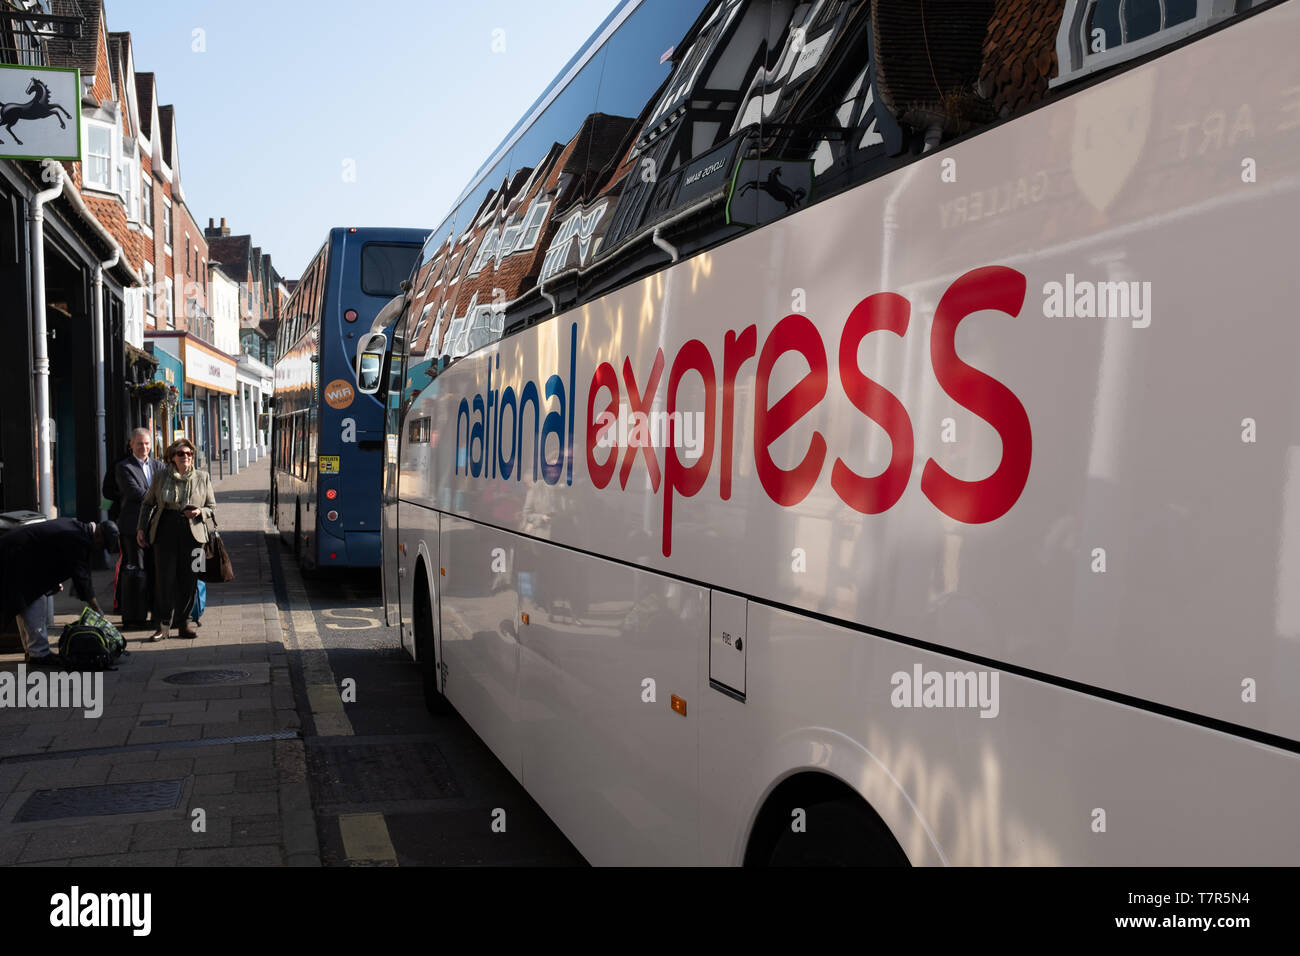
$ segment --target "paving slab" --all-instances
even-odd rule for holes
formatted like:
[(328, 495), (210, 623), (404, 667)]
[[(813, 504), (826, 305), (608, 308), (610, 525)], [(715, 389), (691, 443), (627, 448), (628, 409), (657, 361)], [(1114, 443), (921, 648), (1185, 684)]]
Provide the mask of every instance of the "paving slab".
[[(0, 866), (319, 866), (320, 856), (306, 776), (304, 745), (299, 739), (225, 741), (297, 730), (299, 722), (292, 693), (282, 617), (274, 598), (264, 495), (270, 484), (267, 458), (232, 476), (214, 477), (218, 518), (239, 579), (229, 585), (209, 585), (207, 609), (197, 639), (148, 642), (149, 629), (125, 630), (129, 654), (103, 675), (102, 712), (92, 719), (76, 708), (0, 708)], [(15, 818), (32, 794), (69, 788), (181, 780), (180, 800), (176, 808), (15, 823)], [(68, 589), (55, 598), (52, 638), (81, 612), (80, 604)], [(174, 683), (166, 679), (187, 672), (235, 671), (214, 683)], [(92, 573), (101, 606), (111, 607), (112, 571)], [(0, 654), (0, 669), (16, 670), (22, 658), (19, 647)], [(195, 832), (195, 809), (204, 810), (203, 827)]]

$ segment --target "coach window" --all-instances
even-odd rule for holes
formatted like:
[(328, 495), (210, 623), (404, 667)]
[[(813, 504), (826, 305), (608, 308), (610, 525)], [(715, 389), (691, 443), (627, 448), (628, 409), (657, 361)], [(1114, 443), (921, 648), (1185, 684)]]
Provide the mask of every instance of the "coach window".
[[(595, 111), (599, 125), (588, 155), (590, 185), (580, 220), (560, 213), (554, 230), (569, 247), (568, 256), (573, 259), (585, 232), (590, 232), (590, 258), (581, 280), (579, 300), (584, 301), (630, 279), (665, 265), (665, 253), (647, 242), (638, 244), (634, 255), (628, 247), (617, 249), (621, 241), (637, 234), (648, 203), (656, 191), (665, 196), (673, 186), (663, 182), (668, 171), (653, 147), (638, 149), (635, 145), (674, 70), (683, 39), (709, 3), (694, 0), (669, 4), (642, 4), (607, 42)], [(628, 190), (639, 191), (629, 204), (620, 206), (620, 196)], [(610, 253), (617, 253), (618, 266), (611, 266)]]
[[(835, 2), (795, 6), (771, 3), (766, 42), (771, 52), (766, 65), (747, 75), (732, 132), (737, 133), (758, 121), (761, 147), (739, 160), (735, 186), (729, 196), (728, 216), (731, 222), (749, 226), (761, 225), (822, 200), (905, 162), (910, 142), (906, 131), (884, 106), (877, 83), (871, 4)], [(977, 50), (983, 39), (983, 31), (970, 31), (969, 48)], [(973, 83), (979, 68), (975, 58), (969, 79)], [(911, 49), (899, 52), (911, 57)], [(927, 83), (934, 80), (926, 70)]]
[[(667, 79), (651, 91), (637, 114), (627, 151), (606, 190), (615, 195), (601, 239), (600, 256), (615, 258), (605, 264), (593, 293), (667, 264), (668, 253), (650, 243), (655, 232), (684, 255), (724, 240), (740, 230), (727, 222), (724, 205), (736, 161), (749, 145), (731, 132), (746, 76), (763, 60), (770, 4), (761, 0), (722, 0), (706, 5), (688, 4), (671, 18), (656, 22), (666, 11), (643, 9), (633, 16), (610, 50), (610, 71), (623, 60), (635, 61), (642, 84), (659, 69), (667, 69)], [(612, 98), (631, 94), (613, 87)], [(600, 105), (622, 106), (602, 96)]]
[(435, 323), (441, 307), (447, 299), (451, 256), (454, 252), (457, 235), (455, 217), (450, 215), (426, 241), (422, 254), (421, 270), (427, 270), (420, 284), (420, 290), (407, 307), (408, 332), (406, 338), (408, 356), (402, 386), (401, 408), (406, 408), (419, 391), (426, 387), (433, 374), (435, 353), (441, 331)]
[(1067, 0), (1057, 39), (1058, 75), (1050, 83), (1054, 87), (1146, 54), (1198, 32), (1255, 5), (1249, 0)]
[(577, 300), (577, 271), (590, 259), (595, 240), (589, 236), (580, 246), (568, 240), (555, 243), (561, 220), (580, 208), (591, 190), (589, 156), (609, 135), (608, 122), (597, 114), (597, 100), (606, 54), (603, 47), (584, 61), (585, 52), (573, 61), (582, 65), (514, 144), (511, 194), (504, 208), (501, 243), (497, 253), (506, 305), (505, 314), (481, 315), (480, 321), (515, 328), (573, 307)]
[(366, 294), (391, 298), (401, 293), (400, 283), (410, 275), (419, 251), (407, 245), (368, 243), (363, 246), (361, 254), (361, 279), (362, 291)]
[(455, 213), (454, 241), (448, 251), (447, 279), (443, 287), (444, 294), (435, 308), (423, 317), (435, 325), (429, 347), (430, 357), (458, 359), (486, 342), (480, 339), (471, 343), (471, 330), (481, 306), (493, 302), (494, 295), (499, 297), (496, 272), (493, 266), (472, 274), (471, 267), (482, 245), (500, 225), (502, 196), (508, 191), (511, 169), (509, 151), (506, 151), (461, 201)]

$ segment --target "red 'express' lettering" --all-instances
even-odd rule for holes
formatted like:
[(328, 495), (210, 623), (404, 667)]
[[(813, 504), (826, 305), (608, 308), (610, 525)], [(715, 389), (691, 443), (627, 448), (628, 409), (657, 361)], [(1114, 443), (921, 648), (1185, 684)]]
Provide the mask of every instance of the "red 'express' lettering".
[(949, 475), (934, 459), (928, 459), (922, 474), (921, 489), (936, 507), (952, 518), (968, 523), (985, 523), (1004, 515), (1015, 503), (1027, 482), (1032, 455), (1031, 429), (1026, 410), (1011, 390), (990, 376), (962, 362), (954, 350), (957, 327), (970, 313), (992, 308), (1014, 316), (1020, 312), (1027, 288), (1024, 274), (1006, 267), (993, 266), (973, 270), (955, 280), (941, 299), (936, 311), (931, 334), (931, 360), (938, 383), (952, 399), (989, 422), (998, 432), (1003, 444), (1003, 458), (994, 473), (981, 481), (965, 481)]
[[(921, 491), (944, 514), (966, 523), (984, 523), (1002, 516), (1016, 503), (1027, 482), (1032, 456), (1032, 430), (1024, 407), (1009, 387), (959, 359), (954, 345), (959, 324), (972, 313), (992, 309), (1016, 316), (1025, 302), (1026, 276), (1010, 268), (994, 266), (973, 270), (955, 280), (941, 299), (930, 331), (930, 360), (939, 386), (957, 403), (987, 421), (998, 433), (1004, 447), (1000, 464), (989, 477), (969, 482), (949, 474), (932, 457), (922, 471)], [(798, 313), (785, 316), (774, 326), (758, 351), (756, 325), (725, 333), (723, 343), (720, 499), (730, 500), (732, 487), (736, 377), (744, 364), (759, 351), (754, 383), (754, 457), (756, 474), (766, 494), (778, 505), (792, 507), (805, 499), (819, 479), (828, 449), (824, 435), (814, 428), (802, 458), (791, 469), (778, 466), (769, 448), (821, 403), (828, 391), (828, 366), (825, 346), (813, 321)], [(864, 374), (856, 360), (861, 342), (872, 332), (887, 331), (902, 338), (909, 328), (910, 304), (895, 293), (878, 293), (861, 300), (846, 319), (839, 341), (837, 368), (843, 392), (853, 406), (888, 432), (892, 448), (890, 462), (878, 476), (862, 476), (836, 456), (829, 481), (838, 498), (860, 514), (874, 515), (890, 510), (901, 498), (909, 482), (914, 456), (914, 433), (907, 410), (897, 396)], [(666, 389), (668, 432), (664, 455), (662, 551), (671, 555), (674, 495), (688, 498), (697, 495), (710, 473), (714, 449), (717, 383), (712, 355), (704, 343), (694, 338), (683, 345), (674, 358)], [(616, 415), (620, 400), (619, 376), (611, 364), (601, 363), (591, 381), (587, 406), (587, 463), (593, 485), (606, 488), (618, 463), (617, 447), (600, 463), (594, 450), (610, 423), (592, 418), (599, 389), (609, 389), (608, 416)], [(678, 387), (687, 372), (700, 374), (704, 387), (701, 456), (687, 468), (677, 454)], [(623, 378), (633, 413), (650, 414), (665, 360), (659, 349), (640, 394), (628, 357), (623, 362)], [(780, 357), (797, 352), (809, 369), (775, 404), (769, 405), (770, 379)], [(630, 442), (620, 468), (620, 485), (624, 487), (641, 446), (653, 491), (659, 487), (659, 464), (651, 448)]]

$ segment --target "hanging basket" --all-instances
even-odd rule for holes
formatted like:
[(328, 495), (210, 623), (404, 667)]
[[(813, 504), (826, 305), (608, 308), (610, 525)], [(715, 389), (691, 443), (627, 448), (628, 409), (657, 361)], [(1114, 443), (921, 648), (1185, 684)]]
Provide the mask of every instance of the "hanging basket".
[(164, 408), (176, 405), (178, 393), (176, 387), (161, 381), (156, 380), (145, 384), (128, 385), (128, 389), (130, 396), (149, 404), (158, 405)]

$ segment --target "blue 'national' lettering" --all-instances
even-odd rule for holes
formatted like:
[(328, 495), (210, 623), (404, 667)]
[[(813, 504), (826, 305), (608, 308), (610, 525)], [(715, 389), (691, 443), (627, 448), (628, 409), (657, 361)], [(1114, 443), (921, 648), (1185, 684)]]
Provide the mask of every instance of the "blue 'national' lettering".
[[(570, 486), (573, 479), (574, 393), (577, 327), (575, 323), (571, 325), (568, 388), (558, 373), (550, 375), (541, 391), (536, 381), (525, 381), (517, 393), (513, 385), (499, 390), (492, 385), (493, 371), (500, 372), (500, 352), (489, 363), (486, 391), (461, 400), (457, 409), (455, 474), (471, 476), (521, 480), (525, 471), (523, 453), (530, 438), (534, 482), (540, 476), (547, 484), (556, 485), (563, 475)], [(548, 437), (555, 435), (556, 454), (553, 461), (548, 458)], [(555, 399), (555, 407), (547, 410), (543, 419), (543, 393), (548, 404)], [(524, 431), (530, 405), (532, 411), (531, 432)], [(504, 416), (508, 408), (510, 419)]]

